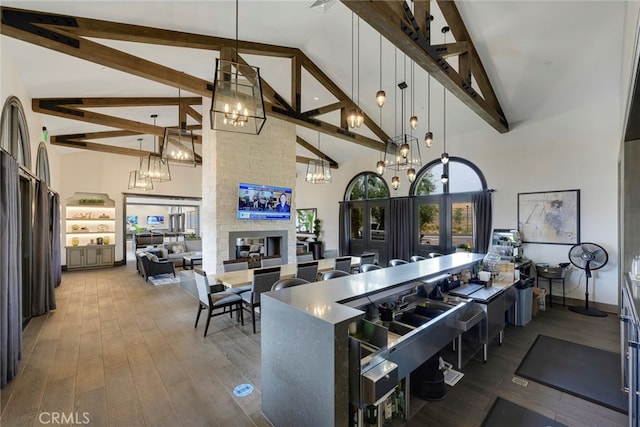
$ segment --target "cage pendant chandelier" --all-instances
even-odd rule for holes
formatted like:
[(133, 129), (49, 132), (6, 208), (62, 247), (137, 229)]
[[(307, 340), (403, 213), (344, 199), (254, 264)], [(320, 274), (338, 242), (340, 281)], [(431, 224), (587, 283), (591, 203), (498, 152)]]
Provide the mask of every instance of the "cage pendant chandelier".
[(235, 61), (217, 58), (214, 75), (213, 95), (210, 113), (211, 129), (216, 130), (258, 135), (261, 131), (266, 120), (259, 68), (240, 62), (238, 54), (238, 0), (236, 0), (236, 24)]
[[(157, 138), (154, 134), (154, 148), (153, 152), (149, 154), (147, 164), (147, 175), (153, 180), (161, 182), (166, 182), (171, 180), (171, 177), (168, 160), (163, 160), (161, 154), (155, 151), (157, 147), (156, 140)], [(154, 114), (150, 116), (153, 118), (154, 126), (156, 125), (157, 114)]]
[(180, 96), (180, 88), (178, 91), (178, 115), (179, 127), (166, 127), (165, 129), (162, 153), (162, 160), (166, 161), (170, 161), (175, 164), (181, 165), (196, 166), (196, 156), (194, 144), (194, 138), (193, 131), (186, 128), (186, 117), (184, 121), (181, 112), (182, 111), (182, 104)]
[[(332, 179), (329, 160), (324, 159), (319, 157), (318, 159), (310, 159), (307, 166), (307, 170), (305, 180), (306, 182), (314, 184), (318, 184), (331, 183)], [(320, 150), (320, 132), (318, 132), (318, 150)]]
[[(420, 150), (420, 145), (418, 139), (404, 132), (404, 90), (408, 87), (404, 81), (397, 85), (401, 91), (401, 111), (402, 133), (390, 139), (386, 144), (385, 163), (386, 168), (397, 171), (406, 171), (407, 177), (410, 182), (414, 181), (416, 175), (416, 171), (419, 170), (422, 165)], [(396, 183), (399, 185), (399, 178)], [(394, 185), (392, 181), (392, 186), (396, 189)]]
[[(129, 178), (128, 189), (153, 190), (153, 184), (151, 179), (148, 174), (142, 173), (144, 164), (144, 158), (142, 155), (139, 160), (139, 169), (130, 171)], [(142, 140), (140, 137), (138, 140), (141, 154), (142, 152)]]

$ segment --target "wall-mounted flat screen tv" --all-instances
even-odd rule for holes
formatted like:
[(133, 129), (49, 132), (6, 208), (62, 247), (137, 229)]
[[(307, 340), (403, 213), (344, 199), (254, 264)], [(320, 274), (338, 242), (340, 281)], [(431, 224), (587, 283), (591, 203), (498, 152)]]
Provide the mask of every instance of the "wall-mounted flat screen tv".
[(238, 189), (238, 203), (237, 218), (251, 220), (287, 220), (291, 219), (292, 188), (240, 183)]
[(160, 215), (153, 215), (151, 216), (147, 216), (147, 224), (150, 225), (156, 225), (163, 224), (164, 222), (164, 216)]
[(138, 217), (137, 215), (133, 215), (131, 216), (127, 216), (126, 219), (127, 223), (131, 225), (139, 224), (138, 223)]

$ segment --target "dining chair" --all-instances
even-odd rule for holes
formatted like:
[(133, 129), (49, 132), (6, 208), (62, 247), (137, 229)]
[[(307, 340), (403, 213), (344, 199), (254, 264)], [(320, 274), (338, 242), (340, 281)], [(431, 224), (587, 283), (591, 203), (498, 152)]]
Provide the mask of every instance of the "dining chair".
[(360, 271), (364, 273), (364, 272), (376, 270), (384, 268), (382, 266), (375, 264), (364, 264), (360, 266)]
[[(223, 260), (223, 272), (228, 273), (226, 272), (243, 271), (248, 270), (248, 261), (235, 259), (233, 260)], [(239, 287), (229, 288), (228, 291), (238, 294), (252, 290), (251, 289), (251, 285), (247, 285)]]
[(234, 259), (232, 260), (224, 260), (223, 263), (223, 272), (240, 271), (244, 270), (248, 270), (248, 261), (244, 260)]
[(415, 256), (411, 256), (410, 260), (412, 261), (410, 262), (415, 262), (420, 261), (428, 259), (427, 258), (417, 255), (413, 255)]
[(368, 264), (375, 264), (375, 258), (376, 254), (374, 253), (363, 253), (360, 257), (360, 265), (359, 267), (355, 267), (353, 270), (354, 273), (358, 273), (362, 271), (361, 270), (360, 266)]
[(338, 257), (338, 250), (336, 249), (328, 249), (324, 251), (324, 257), (325, 259), (334, 258)]
[(393, 267), (404, 264), (408, 264), (408, 262), (402, 259), (392, 259), (388, 261), (388, 266)]
[(297, 255), (297, 262), (300, 263), (309, 261), (313, 261), (313, 254), (311, 253), (302, 253), (304, 254)]
[(310, 282), (316, 282), (318, 273), (318, 261), (312, 261), (308, 262), (302, 263), (297, 264), (296, 278), (301, 278), (306, 280)]
[[(229, 308), (229, 312), (232, 317), (233, 311), (237, 311), (237, 317), (243, 326), (242, 298), (238, 294), (224, 290), (224, 285), (216, 285), (210, 286), (205, 272), (199, 268), (195, 268), (194, 273), (199, 300), (199, 307), (194, 328), (197, 328), (201, 312), (204, 308), (208, 310), (206, 326), (204, 332), (204, 336), (206, 337), (210, 323), (211, 318), (215, 316), (221, 315), (226, 313), (226, 309)], [(222, 309), (222, 311), (214, 312), (217, 309)]]
[(428, 255), (429, 258), (433, 258), (443, 256), (443, 254), (435, 252), (432, 252), (428, 253)]
[(280, 279), (274, 283), (271, 289), (273, 291), (282, 289), (301, 285), (311, 283), (303, 278), (293, 278), (286, 278)]
[(250, 291), (240, 294), (243, 304), (243, 308), (251, 312), (252, 317), (253, 333), (256, 333), (255, 312), (255, 307), (260, 307), (261, 295), (264, 292), (271, 290), (274, 283), (280, 279), (281, 267), (276, 265), (275, 267), (263, 268), (254, 270), (252, 283)]
[(343, 257), (339, 257), (335, 259), (334, 270), (340, 270), (349, 273), (351, 272), (351, 263), (352, 261), (351, 256), (347, 256)]
[(263, 257), (261, 260), (261, 267), (267, 267), (278, 266), (282, 265), (283, 261), (281, 256), (272, 256), (270, 257)]
[(322, 274), (322, 279), (323, 281), (331, 279), (341, 277), (348, 276), (351, 274), (350, 273), (340, 270), (329, 270), (331, 271), (327, 271)]

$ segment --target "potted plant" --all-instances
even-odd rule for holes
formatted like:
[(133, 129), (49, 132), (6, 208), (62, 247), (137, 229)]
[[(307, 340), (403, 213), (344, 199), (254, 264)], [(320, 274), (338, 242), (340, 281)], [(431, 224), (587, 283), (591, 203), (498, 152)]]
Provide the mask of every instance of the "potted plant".
[(322, 259), (323, 257), (322, 245), (324, 245), (320, 239), (321, 231), (322, 231), (321, 224), (321, 220), (318, 218), (316, 218), (313, 223), (313, 227), (314, 241), (309, 243), (309, 248), (313, 255), (314, 259)]
[(471, 247), (469, 243), (461, 243), (457, 245), (456, 253), (457, 252), (469, 252), (471, 251)]

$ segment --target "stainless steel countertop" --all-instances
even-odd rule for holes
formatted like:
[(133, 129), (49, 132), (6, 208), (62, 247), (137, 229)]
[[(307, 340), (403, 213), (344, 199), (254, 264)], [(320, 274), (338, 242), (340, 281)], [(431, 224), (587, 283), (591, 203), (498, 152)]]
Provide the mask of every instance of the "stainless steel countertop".
[(456, 272), (464, 267), (482, 261), (484, 254), (460, 252), (449, 255), (421, 261), (328, 280), (265, 293), (263, 297), (269, 297), (291, 306), (332, 324), (336, 324), (351, 320), (356, 317), (361, 315), (365, 312), (342, 304), (351, 300), (385, 290), (401, 284), (448, 272)]

